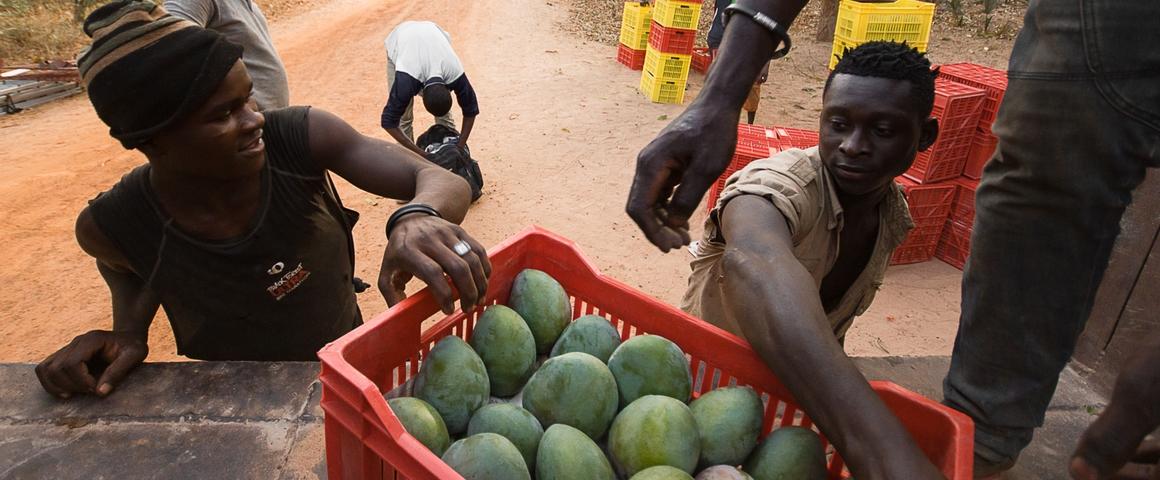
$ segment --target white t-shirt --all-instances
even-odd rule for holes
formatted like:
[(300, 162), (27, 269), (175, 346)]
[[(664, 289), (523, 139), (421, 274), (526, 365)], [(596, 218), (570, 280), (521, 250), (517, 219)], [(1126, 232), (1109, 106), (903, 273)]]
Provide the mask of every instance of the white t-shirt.
[(402, 23), (391, 32), (385, 42), (388, 57), (394, 64), (396, 72), (406, 73), (423, 84), (432, 77), (441, 77), (445, 83), (451, 83), (463, 75), (464, 69), (460, 60), (452, 48), (449, 34), (431, 21), (407, 21)]

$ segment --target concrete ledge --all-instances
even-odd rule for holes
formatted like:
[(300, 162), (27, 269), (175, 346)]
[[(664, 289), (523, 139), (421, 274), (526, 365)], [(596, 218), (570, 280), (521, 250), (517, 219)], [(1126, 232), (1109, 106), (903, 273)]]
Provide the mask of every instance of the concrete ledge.
[[(0, 381), (7, 387), (0, 391), (0, 479), (50, 478), (57, 479), (128, 478), (261, 478), (304, 479), (325, 478), (325, 447), (317, 363), (183, 362), (141, 365), (115, 393), (104, 400), (86, 396), (61, 401), (44, 392), (37, 381), (31, 364), (0, 364)], [(1020, 459), (1020, 464), (1003, 478), (1018, 480), (1066, 478), (1066, 461), (1079, 436), (1106, 402), (1070, 368), (1064, 373), (1044, 426)], [(941, 383), (950, 363), (947, 357), (859, 357), (854, 361), (869, 379), (890, 380), (930, 398), (941, 399)]]

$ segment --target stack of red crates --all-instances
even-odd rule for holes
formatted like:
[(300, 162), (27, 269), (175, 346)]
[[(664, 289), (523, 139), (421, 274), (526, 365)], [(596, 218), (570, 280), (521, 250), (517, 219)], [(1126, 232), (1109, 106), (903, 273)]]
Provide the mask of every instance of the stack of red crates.
[(986, 96), (983, 89), (957, 83), (941, 77), (936, 79), (935, 97), (932, 115), (939, 120), (939, 132), (937, 140), (931, 147), (917, 155), (912, 166), (904, 175), (919, 183), (931, 183), (955, 178), (961, 175), (974, 139), (981, 107)]
[(738, 129), (738, 138), (734, 155), (726, 169), (710, 189), (708, 193), (707, 210), (712, 210), (715, 206), (727, 179), (733, 174), (755, 160), (767, 158), (780, 151), (791, 148), (809, 148), (817, 145), (819, 136), (817, 132), (809, 130), (785, 127), (767, 127), (756, 125), (739, 124)]
[(935, 254), (937, 258), (961, 270), (964, 266), (970, 251), (970, 240), (973, 229), (973, 224), (975, 209), (975, 192), (979, 182), (973, 179), (963, 177), (952, 182), (956, 188), (956, 192), (953, 204)]
[(891, 265), (925, 262), (934, 258), (955, 199), (957, 188), (953, 182), (945, 182), (933, 184), (920, 184), (904, 176), (900, 176), (895, 180), (903, 189), (915, 227), (908, 235), (904, 242), (894, 252), (891, 258)]
[(972, 146), (963, 172), (964, 176), (975, 179), (981, 178), (982, 168), (991, 157), (997, 145), (997, 140), (991, 129), (1007, 86), (1006, 72), (984, 66), (967, 63), (941, 65), (939, 77), (961, 84), (983, 89), (986, 93)]
[(707, 210), (712, 210), (715, 206), (727, 179), (734, 173), (743, 168), (751, 162), (758, 159), (767, 158), (782, 149), (781, 143), (772, 131), (761, 126), (742, 124), (738, 124), (738, 136), (734, 154), (727, 168), (710, 189), (707, 200)]

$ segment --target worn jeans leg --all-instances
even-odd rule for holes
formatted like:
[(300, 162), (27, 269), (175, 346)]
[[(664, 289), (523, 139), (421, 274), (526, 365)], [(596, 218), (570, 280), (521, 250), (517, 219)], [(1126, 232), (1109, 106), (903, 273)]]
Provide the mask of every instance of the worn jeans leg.
[[(1133, 189), (1142, 181), (1147, 166), (1154, 166), (1160, 158), (1160, 129), (1128, 114), (1110, 101), (1103, 80), (1011, 73), (1006, 96), (995, 130), (1000, 140), (994, 159), (987, 165), (976, 194), (976, 213), (970, 256), (964, 270), (961, 321), (944, 390), (946, 403), (970, 415), (976, 422), (976, 457), (992, 464), (1014, 459), (1031, 440), (1034, 428), (1041, 426), (1060, 374), (1070, 357), (1090, 311)], [(1155, 98), (1156, 91), (1141, 96)]]

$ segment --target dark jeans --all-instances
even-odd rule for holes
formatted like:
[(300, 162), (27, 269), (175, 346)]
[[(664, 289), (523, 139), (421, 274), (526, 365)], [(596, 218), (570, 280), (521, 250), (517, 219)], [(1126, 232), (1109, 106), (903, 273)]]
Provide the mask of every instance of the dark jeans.
[(1008, 67), (1009, 84), (994, 130), (999, 139), (998, 150), (985, 169), (976, 197), (976, 214), (970, 255), (963, 276), (961, 321), (944, 390), (945, 403), (970, 415), (976, 422), (976, 456), (986, 464), (1015, 459), (1032, 438), (1033, 429), (1043, 425), (1045, 411), (1087, 318), (1119, 230), (1119, 221), (1145, 171), (1160, 161), (1160, 1), (1098, 0), (1032, 0)]

